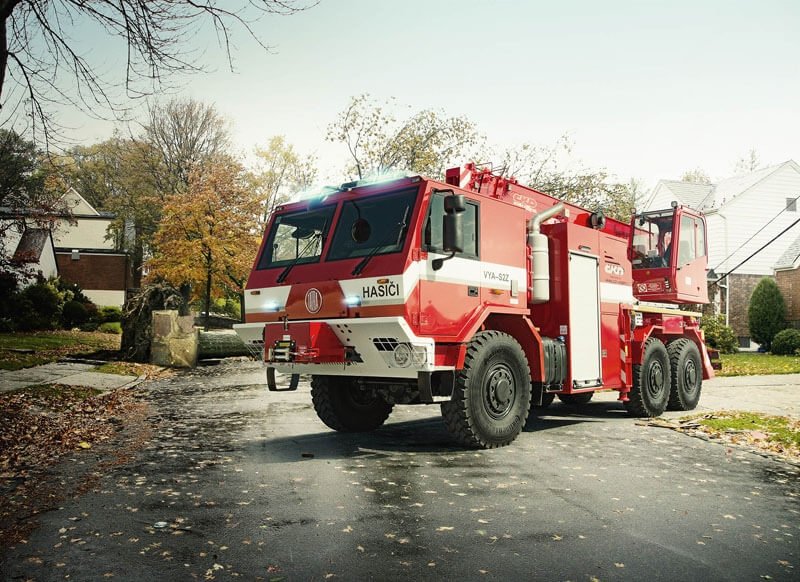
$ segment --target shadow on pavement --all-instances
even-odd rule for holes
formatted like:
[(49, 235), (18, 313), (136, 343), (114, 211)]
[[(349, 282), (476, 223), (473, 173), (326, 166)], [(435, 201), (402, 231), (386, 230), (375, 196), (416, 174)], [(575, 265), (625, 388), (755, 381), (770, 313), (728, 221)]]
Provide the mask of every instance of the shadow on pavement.
[[(473, 451), (456, 443), (446, 428), (441, 418), (435, 417), (387, 424), (375, 431), (364, 433), (341, 433), (326, 431), (288, 437), (265, 438), (255, 445), (268, 462), (295, 462), (303, 458), (339, 459), (356, 457), (363, 454), (390, 456), (396, 453), (440, 453), (444, 452), (461, 453)], [(550, 416), (545, 417), (530, 415), (522, 432), (537, 432), (571, 425), (582, 422), (591, 421), (590, 417), (563, 414), (564, 410), (559, 410), (559, 417)]]

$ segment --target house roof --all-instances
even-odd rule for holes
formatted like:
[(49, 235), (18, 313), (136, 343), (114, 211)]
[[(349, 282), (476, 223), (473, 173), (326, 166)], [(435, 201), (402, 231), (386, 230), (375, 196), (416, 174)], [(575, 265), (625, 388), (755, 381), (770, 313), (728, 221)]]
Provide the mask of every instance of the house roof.
[(99, 216), (99, 212), (80, 195), (74, 188), (70, 187), (61, 199), (74, 216)]
[(695, 208), (698, 208), (701, 203), (709, 194), (713, 190), (713, 185), (709, 184), (695, 183), (679, 181), (663, 180), (659, 183), (668, 189), (679, 203)]
[(800, 237), (798, 237), (786, 250), (777, 261), (774, 267), (775, 270), (791, 269), (795, 268), (800, 257)]
[(800, 174), (800, 166), (793, 159), (785, 162), (742, 175), (733, 177), (720, 181), (715, 184), (704, 184), (670, 180), (661, 180), (658, 185), (667, 188), (677, 201), (681, 204), (706, 212), (719, 209), (752, 188), (777, 171), (787, 166), (794, 167)]
[(50, 237), (50, 233), (48, 229), (28, 228), (23, 233), (20, 239), (13, 257), (14, 261), (22, 263), (35, 263), (39, 262), (43, 251)]

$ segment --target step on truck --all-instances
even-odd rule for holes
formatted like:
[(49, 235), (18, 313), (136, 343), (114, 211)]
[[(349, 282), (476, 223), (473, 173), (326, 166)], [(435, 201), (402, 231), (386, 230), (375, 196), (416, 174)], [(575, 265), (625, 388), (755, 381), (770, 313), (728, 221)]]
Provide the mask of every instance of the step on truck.
[[(245, 322), (235, 328), (246, 343), (264, 357), (269, 391), (297, 389), (299, 374), (311, 375), (311, 396), (317, 415), (329, 428), (346, 433), (380, 428), (397, 404), (439, 404), (447, 428), (463, 446), (486, 448), (509, 445), (523, 429), (531, 407), (550, 405), (555, 396), (567, 404), (586, 404), (597, 390), (616, 390), (624, 407), (635, 417), (655, 417), (667, 410), (691, 410), (697, 405), (703, 380), (715, 374), (696, 312), (690, 307), (708, 302), (706, 225), (702, 214), (674, 203), (670, 209), (635, 214), (628, 223), (564, 202), (473, 164), (448, 170), (444, 182), (413, 175), (379, 182), (351, 182), (312, 198), (279, 206), (271, 217), (245, 290)], [(276, 383), (276, 372), (291, 377), (289, 385)]]

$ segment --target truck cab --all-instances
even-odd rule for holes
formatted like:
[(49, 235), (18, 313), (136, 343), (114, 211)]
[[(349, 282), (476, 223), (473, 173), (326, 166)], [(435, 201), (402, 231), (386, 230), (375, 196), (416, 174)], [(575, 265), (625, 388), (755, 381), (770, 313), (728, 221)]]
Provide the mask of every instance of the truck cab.
[(631, 222), (630, 257), (633, 271), (634, 295), (638, 300), (678, 304), (708, 304), (708, 296), (706, 279), (707, 253), (706, 226), (703, 216), (686, 207), (675, 205), (671, 209), (645, 212), (634, 215)]

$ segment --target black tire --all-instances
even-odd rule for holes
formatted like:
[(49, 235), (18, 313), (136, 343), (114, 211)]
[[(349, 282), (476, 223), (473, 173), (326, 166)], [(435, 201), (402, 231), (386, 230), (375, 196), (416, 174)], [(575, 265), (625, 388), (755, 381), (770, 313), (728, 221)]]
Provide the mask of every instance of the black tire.
[(643, 346), (642, 364), (633, 366), (633, 386), (628, 395), (629, 400), (623, 404), (630, 415), (640, 417), (656, 417), (662, 414), (666, 409), (670, 394), (671, 380), (671, 372), (669, 356), (666, 347), (658, 338), (650, 337)]
[(355, 386), (350, 378), (331, 376), (320, 376), (314, 375), (311, 381), (311, 390), (313, 406), (319, 418), (329, 427), (340, 432), (363, 432), (375, 430), (384, 423), (391, 413), (393, 406), (380, 398)]
[(698, 403), (702, 387), (702, 368), (700, 352), (696, 345), (686, 337), (670, 342), (667, 347), (671, 368), (671, 388), (667, 409), (672, 410), (686, 411), (695, 409)]
[(544, 392), (542, 395), (542, 401), (540, 405), (532, 404), (532, 408), (537, 409), (546, 409), (551, 405), (555, 398), (555, 393), (549, 392)]
[(510, 335), (496, 331), (484, 331), (477, 333), (468, 346), (463, 369), (457, 372), (452, 399), (441, 404), (442, 414), (447, 428), (459, 443), (469, 447), (492, 448), (508, 445), (516, 439), (526, 422), (529, 412), (531, 396), (530, 369), (524, 353), (519, 343)]
[(580, 406), (588, 404), (591, 400), (595, 392), (583, 392), (585, 393), (569, 394), (559, 394), (558, 397), (564, 404), (572, 406)]

